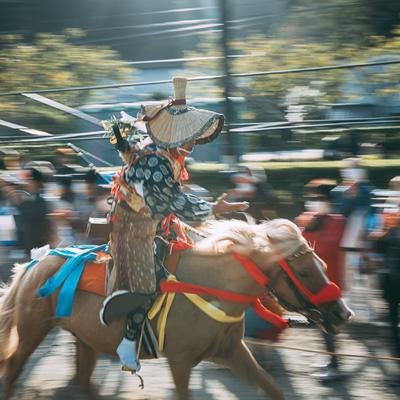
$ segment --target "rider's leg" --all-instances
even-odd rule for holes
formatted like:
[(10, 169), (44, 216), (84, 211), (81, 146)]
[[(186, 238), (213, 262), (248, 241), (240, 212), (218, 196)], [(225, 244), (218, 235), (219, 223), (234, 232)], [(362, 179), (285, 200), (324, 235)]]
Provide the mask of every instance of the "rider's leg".
[[(125, 334), (117, 349), (117, 353), (120, 358), (121, 362), (128, 370), (139, 371), (140, 365), (137, 354), (137, 346), (136, 339), (146, 318), (147, 314), (153, 303), (156, 297), (158, 292), (151, 294), (149, 294), (148, 299), (141, 307), (132, 312), (127, 315)], [(165, 270), (159, 262), (155, 261), (155, 274), (158, 288), (160, 280), (165, 279)]]
[(140, 331), (141, 326), (144, 320), (145, 315), (142, 310), (137, 310), (128, 314), (126, 322), (126, 326), (125, 333), (124, 337), (118, 346), (117, 353), (124, 367), (127, 367), (127, 369), (135, 371), (139, 371), (140, 365), (137, 355), (137, 347), (136, 340), (137, 336)]

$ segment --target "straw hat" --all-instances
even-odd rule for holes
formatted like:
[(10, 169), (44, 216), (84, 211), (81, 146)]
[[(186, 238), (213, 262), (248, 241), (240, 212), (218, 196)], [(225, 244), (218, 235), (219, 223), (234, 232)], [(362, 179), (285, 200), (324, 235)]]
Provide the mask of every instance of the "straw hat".
[(138, 121), (144, 121), (147, 132), (155, 143), (160, 146), (166, 148), (171, 148), (180, 146), (193, 140), (198, 144), (206, 143), (215, 139), (222, 129), (225, 117), (221, 114), (206, 110), (194, 108), (186, 105), (186, 86), (187, 82), (186, 78), (180, 78), (176, 77), (173, 79), (174, 91), (174, 99), (165, 104), (158, 104), (142, 105), (141, 111), (138, 115)]

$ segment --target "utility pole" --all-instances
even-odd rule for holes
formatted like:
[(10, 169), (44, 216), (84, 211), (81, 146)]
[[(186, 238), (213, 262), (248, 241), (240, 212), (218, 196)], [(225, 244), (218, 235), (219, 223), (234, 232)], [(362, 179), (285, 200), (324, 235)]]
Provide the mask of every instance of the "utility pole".
[(231, 165), (237, 162), (238, 160), (234, 139), (230, 132), (230, 125), (233, 115), (232, 104), (230, 100), (232, 83), (231, 82), (229, 59), (228, 57), (229, 53), (229, 37), (227, 23), (229, 14), (228, 13), (228, 0), (219, 0), (222, 26), (223, 26), (222, 48), (223, 52), (223, 59), (222, 64), (225, 77), (223, 79), (224, 108), (226, 134), (225, 139), (224, 153), (223, 155), (224, 161)]

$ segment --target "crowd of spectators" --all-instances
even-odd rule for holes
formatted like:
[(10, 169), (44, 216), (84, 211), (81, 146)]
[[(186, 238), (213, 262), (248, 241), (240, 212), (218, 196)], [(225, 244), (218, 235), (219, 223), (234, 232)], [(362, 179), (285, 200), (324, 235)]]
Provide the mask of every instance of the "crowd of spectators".
[(39, 248), (48, 244), (52, 247), (64, 247), (77, 244), (87, 244), (93, 240), (85, 235), (89, 218), (100, 218), (106, 216), (108, 207), (107, 200), (110, 191), (108, 185), (99, 185), (99, 175), (94, 168), (76, 172), (73, 167), (65, 166), (57, 170), (49, 162), (30, 162), (23, 165), (22, 169), (11, 171), (3, 171), (0, 175), (0, 204), (2, 223), (1, 245), (6, 248), (0, 261), (4, 270), (10, 261), (26, 261), (30, 259), (32, 249)]

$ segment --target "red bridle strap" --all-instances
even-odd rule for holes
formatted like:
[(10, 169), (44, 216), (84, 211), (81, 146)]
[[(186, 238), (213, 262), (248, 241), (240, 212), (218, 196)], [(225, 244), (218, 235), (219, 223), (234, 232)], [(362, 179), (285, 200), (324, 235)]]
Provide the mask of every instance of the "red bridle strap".
[[(232, 253), (234, 257), (245, 269), (252, 278), (262, 287), (266, 287), (269, 282), (269, 278), (264, 274), (257, 264), (248, 257), (235, 252)], [(275, 326), (281, 329), (284, 329), (288, 327), (288, 321), (270, 310), (263, 305), (259, 298), (257, 298), (256, 302), (252, 304), (254, 311), (263, 319)]]
[(282, 330), (288, 327), (288, 321), (272, 311), (265, 307), (262, 303), (258, 297), (256, 301), (252, 306), (254, 310), (261, 318)]
[(233, 255), (236, 260), (243, 266), (252, 278), (259, 284), (264, 287), (266, 287), (269, 281), (269, 279), (253, 261), (248, 257), (235, 252), (233, 252)]
[[(277, 261), (279, 265), (287, 274), (291, 280), (305, 297), (314, 305), (318, 307), (322, 304), (336, 301), (341, 297), (341, 292), (338, 286), (334, 282), (329, 282), (317, 292), (319, 293), (314, 294), (305, 287), (304, 287), (285, 260), (282, 258)], [(251, 259), (247, 257), (234, 252), (233, 255), (246, 270), (253, 279), (263, 287), (267, 286), (269, 279)]]
[(305, 297), (314, 305), (318, 307), (322, 304), (331, 302), (336, 301), (340, 298), (341, 292), (338, 286), (334, 282), (329, 282), (323, 287), (315, 294), (308, 290), (298, 279), (290, 267), (284, 259), (279, 259), (278, 263), (283, 270), (287, 273), (291, 280)]
[(245, 295), (219, 289), (201, 286), (189, 283), (172, 281), (162, 281), (160, 284), (161, 291), (165, 293), (189, 293), (194, 294), (209, 295), (225, 301), (246, 304), (252, 307), (257, 314), (266, 321), (277, 327), (277, 328), (284, 329), (288, 326), (288, 322), (268, 309), (263, 305), (258, 297)]
[(184, 282), (168, 281), (165, 280), (160, 282), (160, 287), (162, 292), (185, 293), (197, 294), (204, 295), (209, 295), (217, 298), (221, 300), (229, 301), (239, 303), (248, 304), (250, 305), (256, 302), (257, 297), (240, 294), (215, 288), (205, 287), (198, 285)]
[(341, 296), (341, 291), (339, 287), (333, 282), (330, 281), (330, 282), (323, 287), (318, 293), (314, 294), (311, 295), (311, 302), (314, 304), (318, 306), (322, 304), (331, 302), (339, 300)]

